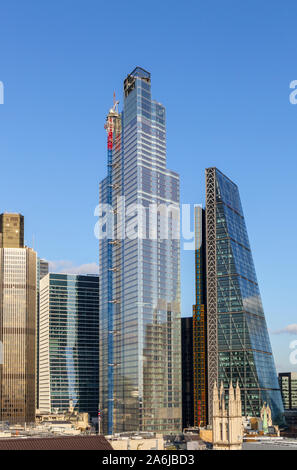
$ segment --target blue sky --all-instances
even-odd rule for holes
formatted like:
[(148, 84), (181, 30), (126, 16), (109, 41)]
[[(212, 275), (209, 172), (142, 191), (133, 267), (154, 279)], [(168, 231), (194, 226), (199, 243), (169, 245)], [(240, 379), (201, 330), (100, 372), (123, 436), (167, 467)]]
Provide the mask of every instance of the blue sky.
[[(152, 96), (165, 105), (167, 112), (167, 147), (168, 167), (181, 174), (181, 198), (183, 203), (204, 203), (204, 167), (216, 166), (239, 185), (259, 282), (278, 370), (297, 370), (297, 366), (289, 363), (289, 343), (297, 339), (297, 325), (287, 332), (273, 333), (297, 324), (295, 295), (297, 255), (295, 250), (297, 224), (295, 215), (296, 195), (296, 169), (297, 107), (289, 103), (289, 83), (297, 78), (297, 4), (294, 0), (262, 2), (251, 0), (244, 2), (233, 0), (139, 2), (76, 0), (27, 1), (3, 0), (0, 7), (0, 79), (5, 85), (5, 102), (0, 107), (0, 148), (1, 164), (0, 211), (17, 211), (25, 214), (26, 242), (36, 247), (40, 256), (55, 262), (56, 269), (74, 270), (86, 264), (89, 271), (98, 259), (97, 241), (93, 236), (94, 211), (98, 198), (98, 183), (106, 175), (106, 136), (103, 126), (115, 90), (121, 101), (123, 79), (137, 64), (152, 72)], [(182, 252), (182, 314), (190, 316), (194, 297), (194, 265), (192, 252)]]

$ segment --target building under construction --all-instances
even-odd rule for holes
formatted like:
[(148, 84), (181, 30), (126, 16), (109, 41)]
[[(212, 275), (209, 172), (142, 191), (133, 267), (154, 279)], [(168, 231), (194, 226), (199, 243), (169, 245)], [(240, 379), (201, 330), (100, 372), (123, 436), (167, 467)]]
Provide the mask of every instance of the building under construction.
[(207, 380), (207, 318), (206, 299), (205, 242), (205, 211), (199, 205), (195, 209), (195, 289), (196, 303), (193, 307), (193, 381), (194, 403), (194, 425), (200, 427), (206, 426), (208, 422), (208, 412), (207, 399), (208, 395)]
[(179, 210), (179, 176), (166, 168), (166, 145), (165, 108), (151, 98), (151, 77), (149, 72), (137, 66), (124, 81), (123, 111), (119, 112), (116, 100), (108, 115), (106, 123), (107, 139), (107, 177), (100, 183), (99, 198), (99, 223), (98, 232), (99, 240), (100, 304), (100, 395), (99, 404), (103, 433), (110, 434), (129, 431), (176, 432), (181, 431), (181, 355), (180, 332), (180, 264), (179, 225), (173, 215), (168, 218), (168, 236), (164, 238), (162, 230), (162, 216), (158, 211), (150, 217), (150, 205), (170, 206)]

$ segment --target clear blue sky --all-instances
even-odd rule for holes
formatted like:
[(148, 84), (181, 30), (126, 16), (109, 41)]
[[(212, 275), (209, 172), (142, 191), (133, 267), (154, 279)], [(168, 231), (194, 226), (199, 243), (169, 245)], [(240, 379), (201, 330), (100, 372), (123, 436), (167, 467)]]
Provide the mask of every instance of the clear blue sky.
[[(135, 0), (106, 2), (98, 0), (2, 0), (0, 8), (0, 80), (5, 84), (5, 104), (0, 106), (0, 144), (1, 166), (0, 211), (17, 211), (24, 214), (27, 244), (32, 245), (33, 233), (39, 256), (55, 261), (60, 269), (96, 263), (98, 259), (97, 241), (93, 234), (95, 219), (93, 214), (98, 198), (98, 183), (106, 175), (106, 135), (103, 127), (106, 114), (111, 105), (114, 89), (121, 100), (123, 79), (137, 64), (151, 71), (153, 97), (164, 104), (167, 110), (168, 167), (180, 173), (182, 203), (199, 203), (204, 201), (204, 167), (216, 166), (239, 185), (269, 330), (273, 332), (297, 323), (296, 306), (296, 177), (297, 107), (289, 103), (289, 83), (297, 78), (297, 5), (295, 0), (280, 1), (196, 0), (182, 2), (173, 0), (141, 2)], [(190, 315), (194, 297), (194, 265), (192, 252), (182, 252), (182, 314)], [(297, 326), (294, 334), (271, 334), (278, 370), (297, 370), (297, 366), (289, 364), (289, 343), (297, 338)]]

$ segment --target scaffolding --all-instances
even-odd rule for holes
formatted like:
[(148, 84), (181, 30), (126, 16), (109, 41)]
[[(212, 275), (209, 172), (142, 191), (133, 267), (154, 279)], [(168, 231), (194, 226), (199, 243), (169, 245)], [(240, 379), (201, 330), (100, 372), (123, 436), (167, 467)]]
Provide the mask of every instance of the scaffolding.
[(119, 301), (114, 295), (114, 277), (118, 269), (116, 265), (116, 256), (115, 252), (117, 242), (114, 238), (114, 217), (116, 213), (114, 197), (114, 191), (120, 189), (118, 184), (114, 180), (114, 174), (116, 170), (115, 155), (118, 150), (118, 144), (120, 140), (121, 120), (118, 110), (118, 101), (116, 101), (114, 96), (114, 105), (110, 110), (106, 121), (105, 128), (107, 132), (107, 158), (108, 162), (107, 187), (107, 202), (109, 209), (107, 228), (107, 299), (108, 303), (107, 312), (108, 320), (107, 318), (108, 331), (107, 336), (108, 354), (108, 371), (107, 375), (108, 379), (107, 410), (107, 430), (108, 434), (113, 434), (114, 420), (114, 370), (116, 365), (114, 358), (114, 328), (115, 306)]
[(200, 207), (195, 207), (195, 273), (196, 295), (196, 303), (193, 307), (193, 367), (194, 375), (193, 379), (194, 383), (194, 426), (203, 427), (207, 425), (208, 421), (207, 417), (208, 413), (207, 386), (207, 330), (206, 313), (205, 270), (204, 215), (204, 210)]

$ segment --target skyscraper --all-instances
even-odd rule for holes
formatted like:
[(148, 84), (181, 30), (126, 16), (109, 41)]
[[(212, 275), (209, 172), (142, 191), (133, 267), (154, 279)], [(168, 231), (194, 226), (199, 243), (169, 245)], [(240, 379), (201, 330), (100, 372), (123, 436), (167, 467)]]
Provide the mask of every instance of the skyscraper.
[(39, 258), (38, 257), (37, 269), (38, 277), (39, 281), (48, 274), (49, 270), (49, 262), (43, 259)]
[(279, 373), (279, 381), (285, 412), (285, 420), (287, 425), (291, 428), (297, 429), (297, 372), (288, 372), (286, 373)]
[(38, 257), (37, 260), (37, 300), (36, 298), (37, 304), (37, 315), (36, 326), (37, 324), (36, 333), (36, 408), (39, 409), (39, 336), (40, 314), (40, 280), (48, 274), (49, 270), (49, 263), (45, 260)]
[(182, 425), (183, 429), (185, 428), (194, 426), (194, 407), (193, 384), (193, 317), (181, 317), (181, 329), (182, 351)]
[(67, 411), (71, 401), (75, 410), (89, 413), (92, 417), (96, 417), (98, 412), (99, 392), (98, 378), (99, 374), (99, 280), (97, 275), (79, 275), (50, 273), (40, 280), (40, 328), (39, 403), (40, 413), (50, 413), (56, 410)]
[(207, 364), (207, 317), (206, 294), (206, 269), (205, 246), (205, 211), (202, 207), (198, 206), (194, 209), (195, 223), (195, 292), (196, 302), (193, 308), (193, 387), (194, 409), (194, 426), (203, 427), (207, 425), (208, 421)]
[(4, 360), (0, 368), (0, 421), (6, 421), (13, 423), (35, 422), (35, 403), (36, 357), (36, 253), (30, 248), (23, 246), (23, 216), (19, 214), (1, 214), (0, 219), (1, 234), (0, 263), (0, 340), (3, 345)]
[(243, 415), (258, 416), (264, 401), (269, 403), (274, 421), (282, 420), (283, 406), (260, 294), (238, 189), (236, 185), (216, 168), (207, 168), (206, 173), (206, 261), (207, 295), (207, 327), (209, 420), (212, 416), (212, 392), (215, 381), (220, 384), (222, 380), (227, 394), (230, 380), (235, 384), (238, 379), (242, 395)]
[(4, 213), (0, 215), (0, 248), (24, 248), (24, 218), (21, 214), (11, 213)]
[[(179, 176), (166, 168), (166, 149), (165, 108), (151, 98), (151, 75), (138, 66), (125, 78), (123, 111), (119, 114), (116, 101), (108, 114), (106, 126), (108, 134), (108, 176), (100, 183), (100, 205), (107, 205), (103, 211), (105, 217), (100, 238), (100, 397), (103, 422), (103, 431), (108, 434), (125, 431), (177, 431), (181, 429), (181, 356), (180, 333), (180, 267), (178, 213), (179, 205)], [(169, 207), (169, 215), (164, 214)]]

